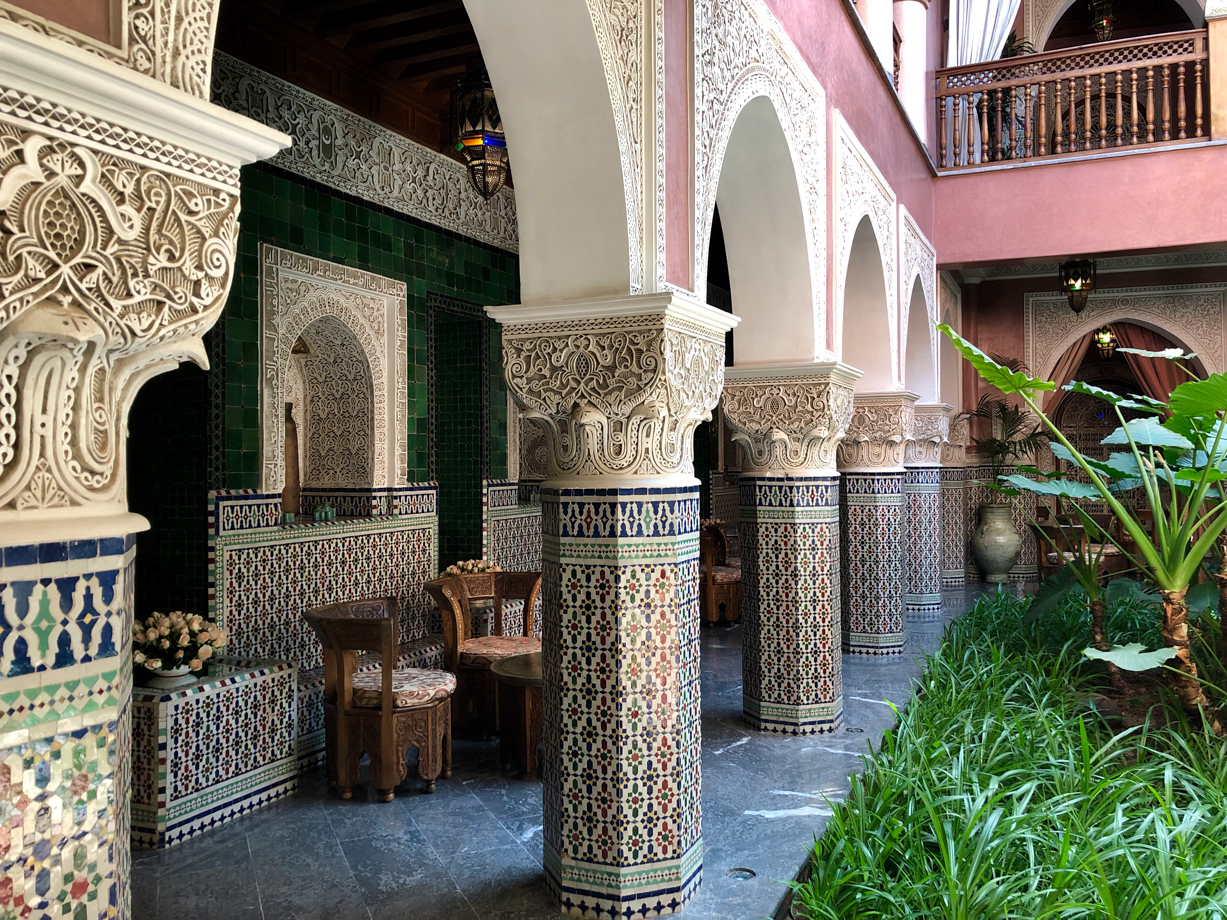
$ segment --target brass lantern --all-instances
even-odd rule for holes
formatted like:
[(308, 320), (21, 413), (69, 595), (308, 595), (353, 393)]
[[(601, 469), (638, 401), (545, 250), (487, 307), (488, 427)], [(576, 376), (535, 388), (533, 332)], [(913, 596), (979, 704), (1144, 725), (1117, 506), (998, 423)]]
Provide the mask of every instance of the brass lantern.
[(1092, 27), (1098, 41), (1105, 42), (1111, 39), (1116, 21), (1113, 0), (1091, 0), (1091, 9)]
[(491, 199), (505, 184), (508, 173), (508, 161), (505, 137), (497, 104), (489, 77), (480, 57), (470, 60), (465, 78), (453, 90), (451, 105), (452, 117), (452, 132), (456, 150), (463, 154), (467, 164), (468, 176), (473, 188), (486, 200)]
[(1113, 331), (1109, 325), (1104, 325), (1096, 330), (1093, 337), (1095, 345), (1101, 357), (1106, 360), (1110, 360), (1113, 356), (1117, 347), (1118, 343)]
[(1096, 278), (1096, 263), (1092, 260), (1073, 260), (1060, 264), (1060, 280), (1062, 290), (1066, 293), (1071, 310), (1079, 314), (1085, 309), (1090, 293), (1094, 290)]

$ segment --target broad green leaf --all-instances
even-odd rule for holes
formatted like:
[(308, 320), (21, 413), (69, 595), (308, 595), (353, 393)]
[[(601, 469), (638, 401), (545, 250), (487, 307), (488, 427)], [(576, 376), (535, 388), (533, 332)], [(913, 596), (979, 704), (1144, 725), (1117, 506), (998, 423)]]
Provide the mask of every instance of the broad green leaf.
[(1031, 377), (1021, 372), (1011, 371), (999, 364), (979, 349), (964, 339), (947, 324), (942, 323), (937, 326), (938, 331), (949, 337), (956, 349), (967, 359), (986, 382), (1007, 394), (1015, 394), (1023, 392), (1051, 391), (1056, 389), (1055, 383)]
[(1227, 473), (1217, 468), (1205, 469), (1187, 469), (1181, 469), (1174, 474), (1176, 479), (1181, 481), (1196, 482), (1201, 481), (1203, 474), (1208, 482), (1217, 482), (1227, 479)]
[(1133, 579), (1125, 578), (1115, 578), (1108, 582), (1105, 591), (1105, 600), (1110, 606), (1126, 601), (1142, 601), (1150, 603), (1158, 603), (1162, 600), (1159, 595), (1151, 590), (1144, 584)]
[[(1072, 566), (1065, 565), (1043, 581), (1033, 597), (1024, 619), (1024, 623), (1031, 623), (1048, 615), (1055, 611), (1063, 600), (1072, 593), (1081, 591), (1081, 587), (1076, 583)], [(1041, 552), (1048, 552), (1049, 546), (1041, 547)]]
[(1174, 347), (1160, 351), (1152, 351), (1141, 349), (1118, 347), (1115, 351), (1123, 353), (1131, 353), (1146, 357), (1161, 358), (1165, 358), (1173, 360), (1182, 359), (1186, 360), (1196, 356), (1191, 353), (1186, 355), (1183, 349)]
[(1128, 478), (1114, 481), (1108, 484), (1109, 491), (1115, 494), (1127, 492), (1142, 487), (1144, 483), (1143, 479), (1139, 478)]
[(1113, 452), (1105, 462), (1105, 467), (1112, 471), (1112, 475), (1136, 478), (1142, 475), (1136, 459), (1132, 453)]
[(1087, 395), (1098, 398), (1117, 406), (1144, 411), (1160, 413), (1167, 411), (1166, 405), (1148, 399), (1144, 402), (1138, 400), (1131, 396), (1124, 396), (1086, 383), (1082, 381), (1073, 381), (1062, 388), (1067, 391)]
[(1085, 483), (1064, 479), (1048, 480), (1050, 481), (1033, 480), (1021, 475), (1016, 474), (1003, 477), (1003, 481), (1021, 490), (1041, 495), (1056, 496), (1080, 499), (1096, 499), (1101, 498), (1101, 493), (1095, 486)]
[(1216, 611), (1219, 599), (1219, 593), (1217, 585), (1212, 582), (1207, 582), (1190, 587), (1186, 594), (1185, 600), (1190, 616), (1194, 617), (1199, 616), (1207, 610)]
[(1166, 648), (1145, 652), (1141, 643), (1131, 643), (1124, 646), (1114, 646), (1106, 652), (1093, 647), (1085, 648), (1082, 653), (1089, 658), (1107, 661), (1125, 670), (1138, 672), (1152, 669), (1159, 666), (1177, 655), (1176, 650)]
[[(1143, 446), (1168, 447), (1190, 450), (1194, 448), (1194, 444), (1182, 435), (1163, 427), (1156, 418), (1148, 417), (1127, 422), (1126, 427), (1134, 442)], [(1124, 428), (1117, 428), (1113, 433), (1100, 442), (1105, 445), (1130, 443)]]
[[(1132, 454), (1113, 453), (1107, 462), (1082, 455), (1078, 455), (1085, 464), (1103, 476), (1114, 479), (1123, 476), (1137, 477), (1140, 473)], [(1049, 444), (1054, 456), (1067, 462), (1077, 464), (1078, 460), (1073, 452), (1057, 441), (1053, 440)], [(1126, 458), (1115, 462), (1114, 458)], [(1048, 474), (1054, 478), (1059, 474)]]
[(1205, 380), (1188, 381), (1179, 385), (1172, 391), (1169, 403), (1173, 415), (1186, 417), (1203, 416), (1213, 416), (1220, 411), (1227, 411), (1227, 374), (1212, 374)]

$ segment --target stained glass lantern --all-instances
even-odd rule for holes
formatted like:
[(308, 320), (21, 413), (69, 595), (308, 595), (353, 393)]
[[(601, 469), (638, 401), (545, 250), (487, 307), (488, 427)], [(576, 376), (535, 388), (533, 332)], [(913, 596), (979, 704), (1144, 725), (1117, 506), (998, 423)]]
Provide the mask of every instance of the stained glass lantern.
[(497, 104), (489, 77), (479, 57), (469, 63), (466, 76), (453, 90), (451, 107), (452, 115), (452, 133), (456, 150), (465, 157), (470, 184), (486, 200), (491, 199), (505, 184), (508, 173), (508, 161), (505, 137)]
[(1118, 343), (1113, 331), (1109, 325), (1104, 325), (1096, 330), (1094, 334), (1094, 343), (1100, 355), (1103, 359), (1108, 360), (1112, 358), (1117, 347)]
[(1092, 27), (1098, 41), (1105, 42), (1110, 40), (1113, 34), (1116, 18), (1113, 0), (1091, 0), (1091, 9)]
[(1090, 293), (1094, 290), (1096, 278), (1096, 263), (1092, 260), (1072, 260), (1060, 264), (1060, 281), (1062, 291), (1066, 293), (1071, 310), (1076, 313), (1081, 313), (1086, 307)]

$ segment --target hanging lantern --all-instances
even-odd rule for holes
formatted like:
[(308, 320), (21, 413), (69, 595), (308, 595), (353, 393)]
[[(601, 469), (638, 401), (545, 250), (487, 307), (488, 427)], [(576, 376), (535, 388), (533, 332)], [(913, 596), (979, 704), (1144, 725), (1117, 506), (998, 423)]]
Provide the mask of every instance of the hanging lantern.
[(1103, 359), (1110, 360), (1114, 354), (1118, 343), (1113, 331), (1109, 325), (1104, 325), (1096, 330), (1094, 334), (1094, 342), (1099, 353)]
[(1092, 260), (1073, 260), (1060, 264), (1060, 276), (1061, 288), (1067, 295), (1070, 308), (1076, 313), (1081, 313), (1086, 306), (1090, 294), (1094, 289), (1096, 278), (1096, 263)]
[(1091, 0), (1091, 7), (1092, 27), (1098, 41), (1109, 41), (1113, 34), (1116, 18), (1114, 9), (1113, 0)]
[(467, 165), (469, 179), (474, 189), (486, 200), (490, 199), (504, 186), (508, 172), (508, 163), (506, 143), (497, 104), (490, 80), (481, 59), (477, 57), (470, 61), (465, 79), (453, 89), (451, 106), (452, 116), (452, 132), (456, 150), (464, 155)]

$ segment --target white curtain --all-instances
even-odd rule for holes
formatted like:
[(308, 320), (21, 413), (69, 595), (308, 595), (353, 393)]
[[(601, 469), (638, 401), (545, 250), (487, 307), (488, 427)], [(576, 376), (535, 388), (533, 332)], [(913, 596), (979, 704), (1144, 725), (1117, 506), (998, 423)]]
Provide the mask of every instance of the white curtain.
[(994, 60), (999, 57), (1015, 21), (1021, 0), (951, 0), (950, 6), (948, 55), (947, 66), (957, 66)]

